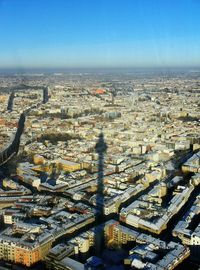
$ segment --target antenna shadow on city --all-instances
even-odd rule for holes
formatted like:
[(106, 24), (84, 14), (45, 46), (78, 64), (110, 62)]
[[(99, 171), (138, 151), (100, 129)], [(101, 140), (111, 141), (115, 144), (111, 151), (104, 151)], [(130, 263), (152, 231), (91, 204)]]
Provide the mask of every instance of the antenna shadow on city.
[(104, 156), (106, 153), (107, 149), (107, 145), (105, 141), (103, 132), (101, 131), (99, 135), (98, 140), (95, 147), (96, 152), (98, 155), (98, 176), (97, 183), (96, 204), (96, 222), (97, 224), (102, 223), (100, 226), (95, 227), (95, 246), (94, 244), (96, 254), (99, 255), (101, 254), (102, 250), (105, 246), (104, 231), (104, 224), (102, 222), (104, 221), (103, 216), (104, 218), (104, 208), (105, 210), (104, 203), (105, 199), (104, 194), (105, 190), (104, 189)]

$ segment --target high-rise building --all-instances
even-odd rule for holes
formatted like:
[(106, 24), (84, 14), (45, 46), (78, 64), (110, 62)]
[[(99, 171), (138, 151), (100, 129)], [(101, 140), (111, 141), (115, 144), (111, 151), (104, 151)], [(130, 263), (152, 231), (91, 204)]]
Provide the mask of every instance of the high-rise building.
[(63, 107), (61, 107), (61, 119), (66, 119), (67, 117), (67, 109)]
[(48, 87), (44, 87), (43, 90), (43, 102), (44, 104), (48, 102), (49, 98), (48, 92), (49, 88)]
[(14, 92), (12, 92), (9, 97), (8, 102), (7, 109), (8, 111), (12, 111), (13, 109), (13, 104), (14, 96), (15, 98)]

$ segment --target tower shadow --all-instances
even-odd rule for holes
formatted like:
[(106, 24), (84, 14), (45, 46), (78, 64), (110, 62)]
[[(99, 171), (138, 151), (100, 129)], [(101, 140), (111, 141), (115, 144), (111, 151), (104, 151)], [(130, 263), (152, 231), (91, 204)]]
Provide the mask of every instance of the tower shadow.
[(100, 256), (105, 246), (104, 231), (104, 203), (105, 198), (104, 191), (104, 182), (103, 184), (104, 178), (104, 156), (107, 150), (107, 145), (104, 139), (104, 136), (102, 131), (99, 135), (99, 137), (95, 147), (96, 152), (98, 155), (98, 175), (97, 184), (96, 205), (96, 215), (95, 220), (96, 218), (95, 236), (95, 240), (94, 244), (95, 250), (95, 255)]

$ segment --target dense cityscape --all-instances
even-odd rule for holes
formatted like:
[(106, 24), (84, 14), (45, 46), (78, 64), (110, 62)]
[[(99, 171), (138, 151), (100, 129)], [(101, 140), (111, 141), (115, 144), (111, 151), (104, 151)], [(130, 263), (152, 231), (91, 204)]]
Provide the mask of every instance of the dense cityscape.
[(172, 269), (199, 269), (200, 237), (200, 70), (194, 69), (104, 70), (74, 70), (68, 71), (37, 71), (8, 73), (2, 71), (0, 75), (0, 218), (1, 225), (0, 234), (0, 269), (56, 269), (60, 270), (121, 269), (153, 269), (157, 270)]

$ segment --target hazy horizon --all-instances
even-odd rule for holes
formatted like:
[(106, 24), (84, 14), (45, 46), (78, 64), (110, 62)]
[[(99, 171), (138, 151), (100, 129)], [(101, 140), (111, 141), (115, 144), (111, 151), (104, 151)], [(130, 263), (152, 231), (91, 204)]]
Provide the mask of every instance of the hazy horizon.
[(126, 73), (131, 72), (129, 73), (154, 72), (200, 72), (200, 66), (189, 66), (187, 67), (12, 67), (6, 68), (0, 67), (0, 74), (9, 73), (23, 74), (40, 73), (70, 73), (74, 72), (83, 73), (93, 73), (98, 72), (102, 73), (113, 72), (113, 73), (118, 72)]

